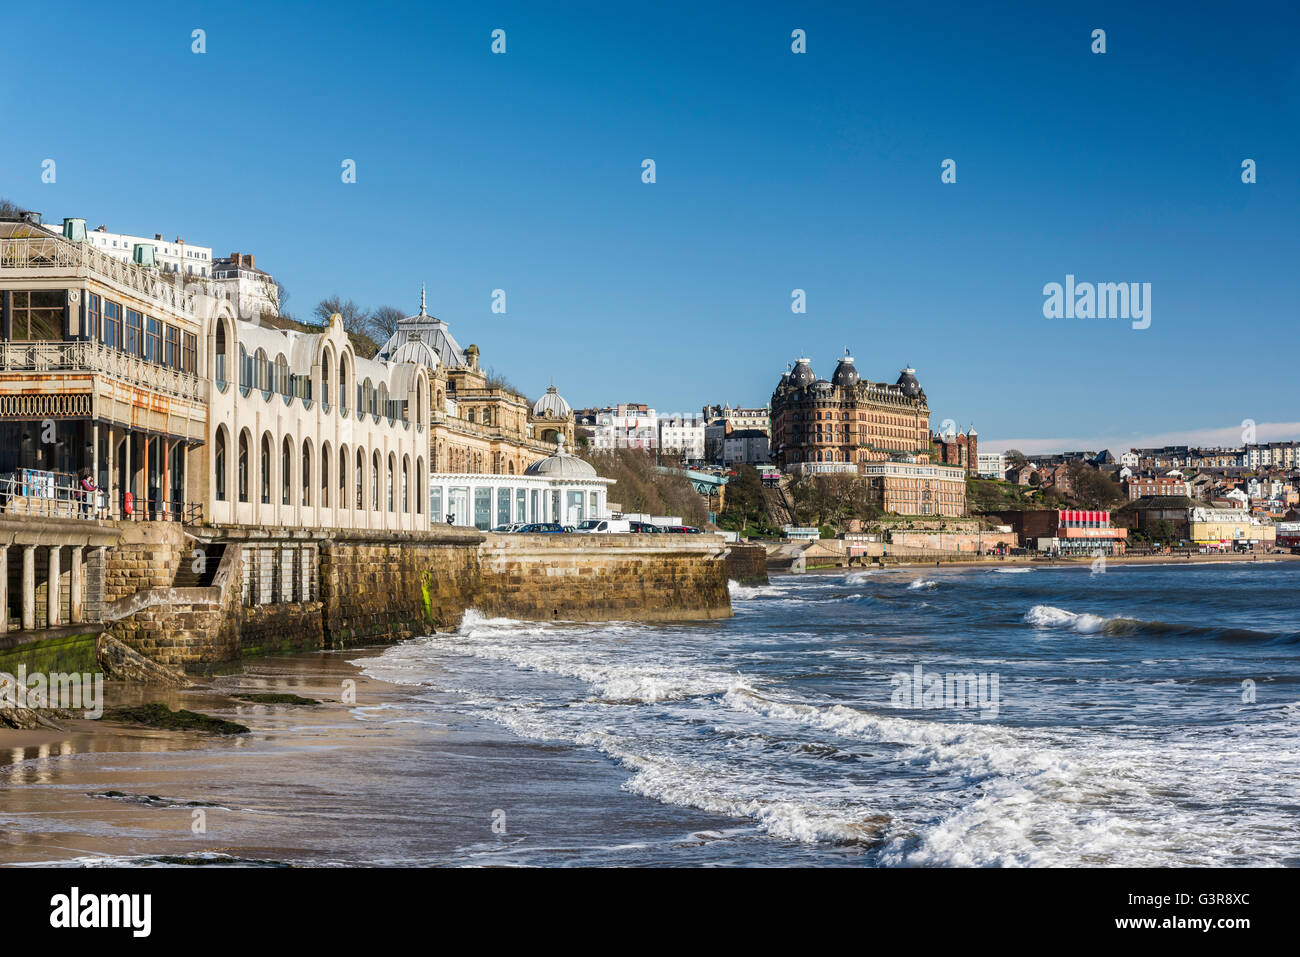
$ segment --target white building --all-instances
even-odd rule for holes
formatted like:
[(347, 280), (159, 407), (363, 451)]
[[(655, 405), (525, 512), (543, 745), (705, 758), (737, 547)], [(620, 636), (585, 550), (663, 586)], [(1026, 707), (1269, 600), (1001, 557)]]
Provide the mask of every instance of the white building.
[(554, 522), (575, 526), (585, 519), (610, 517), (606, 490), (615, 480), (598, 477), (592, 465), (564, 451), (564, 436), (560, 433), (555, 453), (528, 466), (523, 475), (446, 473), (430, 475), (430, 511), (435, 521), (487, 530), (514, 523)]
[(609, 407), (599, 410), (596, 415), (593, 444), (596, 451), (611, 451), (622, 448), (634, 448), (652, 450), (658, 447), (659, 435), (657, 414), (655, 410), (640, 404), (620, 404), (615, 407)]
[(675, 415), (659, 419), (659, 447), (662, 451), (679, 455), (687, 461), (695, 462), (703, 460), (705, 445), (705, 421), (703, 416), (695, 415), (691, 416)]
[(980, 478), (1002, 479), (1007, 471), (1008, 465), (1005, 453), (977, 452), (977, 472)]
[(428, 528), (429, 379), (423, 367), (413, 363), (382, 363), (356, 356), (338, 315), (332, 316), (323, 334), (271, 329), (235, 318), (221, 301), (207, 335), (212, 383), (208, 425), (209, 471), (206, 516), (217, 524), (406, 530)]
[(254, 254), (233, 252), (230, 256), (216, 259), (212, 264), (212, 277), (227, 299), (231, 301), (240, 317), (246, 319), (256, 319), (265, 313), (279, 314), (280, 302), (279, 286), (271, 275), (255, 266)]
[(1120, 455), (1119, 460), (1119, 464), (1127, 467), (1131, 469), (1135, 469), (1139, 467), (1140, 461), (1140, 457), (1138, 453), (1132, 450), (1130, 450)]
[(95, 248), (114, 258), (129, 262), (134, 261), (134, 250), (137, 245), (153, 247), (154, 256), (159, 268), (168, 272), (176, 272), (202, 277), (210, 277), (212, 265), (212, 248), (188, 244), (178, 236), (172, 241), (164, 241), (162, 233), (155, 233), (153, 238), (109, 232), (103, 224), (86, 233), (86, 241)]
[(723, 442), (723, 464), (727, 466), (769, 464), (771, 460), (768, 434), (758, 429), (742, 429), (729, 432), (725, 435)]

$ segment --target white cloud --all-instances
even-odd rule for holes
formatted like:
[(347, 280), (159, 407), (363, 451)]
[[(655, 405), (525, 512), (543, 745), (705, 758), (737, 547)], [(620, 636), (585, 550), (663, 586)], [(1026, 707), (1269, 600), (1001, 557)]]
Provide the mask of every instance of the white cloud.
[[(1145, 448), (1178, 445), (1241, 447), (1242, 443), (1242, 427), (1238, 425), (1156, 433), (1070, 437), (986, 439), (980, 435), (979, 444), (984, 451), (999, 451), (1017, 449), (1027, 454), (1047, 454), (1067, 451), (1108, 449), (1116, 455), (1131, 448)], [(1256, 442), (1300, 440), (1300, 422), (1281, 422), (1277, 423), (1257, 423), (1256, 428)]]

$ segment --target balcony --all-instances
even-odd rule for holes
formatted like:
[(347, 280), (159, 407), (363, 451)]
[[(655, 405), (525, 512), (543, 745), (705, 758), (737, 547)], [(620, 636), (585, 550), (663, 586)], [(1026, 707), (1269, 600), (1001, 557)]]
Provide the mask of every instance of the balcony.
[(198, 404), (206, 403), (206, 383), (196, 375), (157, 364), (106, 345), (89, 341), (17, 341), (0, 343), (0, 372), (46, 373), (57, 372), (92, 372), (121, 381), (129, 385), (150, 390)]

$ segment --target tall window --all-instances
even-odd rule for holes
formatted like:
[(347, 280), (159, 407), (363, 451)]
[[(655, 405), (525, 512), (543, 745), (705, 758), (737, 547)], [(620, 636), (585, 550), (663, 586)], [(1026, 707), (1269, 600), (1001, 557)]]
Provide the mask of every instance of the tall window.
[(291, 505), (292, 447), (290, 439), (286, 437), (282, 442), (282, 505)]
[(162, 356), (162, 323), (157, 319), (150, 317), (146, 319), (145, 334), (145, 358), (153, 363), (161, 362)]
[(300, 465), (302, 473), (302, 487), (301, 506), (311, 506), (311, 457), (310, 444), (309, 440), (304, 440), (302, 450)]
[(349, 464), (346, 446), (342, 446), (339, 451), (338, 476), (339, 479), (338, 500), (340, 508), (348, 508), (348, 504), (346, 484), (349, 468)]
[(271, 468), (273, 449), (269, 432), (263, 436), (261, 443), (261, 502), (268, 505), (271, 500)]
[(238, 496), (240, 502), (248, 502), (249, 466), (248, 459), (249, 453), (247, 432), (242, 432), (239, 439), (238, 456)]
[(224, 428), (220, 428), (217, 433), (214, 457), (215, 477), (215, 496), (218, 501), (226, 501), (226, 434)]
[(355, 495), (356, 507), (359, 511), (364, 507), (363, 494), (364, 464), (364, 454), (359, 448), (356, 453), (355, 484), (356, 493)]
[(182, 341), (181, 364), (182, 371), (192, 374), (197, 372), (197, 336), (190, 333), (184, 333)]
[(62, 290), (21, 290), (13, 292), (12, 327), (12, 339), (17, 340), (62, 340), (62, 316), (66, 292)]
[(96, 342), (100, 341), (101, 333), (101, 299), (99, 295), (91, 293), (87, 295), (86, 318), (86, 327), (83, 331), (84, 335), (92, 341)]
[(376, 511), (380, 510), (381, 466), (379, 452), (373, 452), (372, 461), (371, 486), (372, 495), (371, 508)]
[(125, 334), (123, 347), (125, 351), (133, 355), (141, 355), (143, 344), (143, 317), (140, 312), (127, 308), (126, 313)]
[(181, 329), (167, 324), (166, 328), (165, 357), (165, 363), (170, 369), (181, 369)]

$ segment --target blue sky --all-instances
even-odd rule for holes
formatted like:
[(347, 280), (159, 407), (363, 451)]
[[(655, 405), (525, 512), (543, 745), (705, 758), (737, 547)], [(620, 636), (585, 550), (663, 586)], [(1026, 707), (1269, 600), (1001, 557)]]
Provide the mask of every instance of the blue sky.
[[(1237, 442), (1243, 418), (1260, 423), (1260, 438), (1300, 437), (1295, 336), (1300, 310), (1300, 59), (1294, 51), (1300, 16), (1292, 5), (1180, 5), (1177, 16), (1131, 3), (948, 5), (398, 3), (321, 3), (302, 4), (195, 3), (134, 14), (121, 5), (69, 3), (59, 11), (7, 4), (0, 18), (8, 49), (25, 49), (21, 69), (0, 70), (0, 193), (56, 220), (71, 214), (115, 229), (249, 252), (289, 288), (288, 311), (302, 318), (326, 294), (416, 311), (420, 282), (428, 283), (430, 310), (533, 396), (553, 379), (574, 406), (642, 400), (665, 412), (697, 410), (703, 403), (763, 404), (786, 363), (807, 354), (825, 377), (847, 345), (864, 377), (893, 381), (902, 365), (916, 366), (934, 417), (978, 426), (983, 442), (1032, 449), (1185, 437)], [(1042, 287), (1071, 273), (1081, 281), (1152, 283), (1151, 328), (1110, 319), (1044, 319)], [(792, 289), (807, 290), (807, 314), (790, 312)], [(490, 53), (492, 29), (506, 30), (507, 53)], [(791, 53), (792, 29), (806, 30), (808, 53)], [(40, 182), (44, 158), (57, 160), (57, 183)], [(1258, 183), (1240, 182), (1244, 158), (1256, 160)], [(491, 291), (506, 290), (506, 315), (491, 313)], [(207, 53), (191, 53), (193, 29), (206, 29)], [(940, 183), (940, 164), (955, 159), (957, 183)], [(342, 160), (356, 160), (357, 183), (341, 183)], [(641, 182), (642, 159), (655, 159), (657, 183)], [(1095, 28), (1106, 30), (1106, 54), (1090, 52)]]

